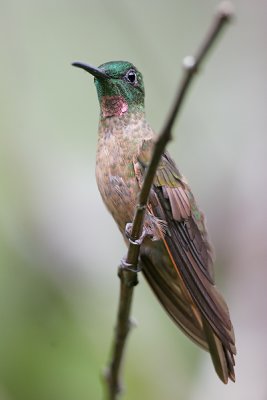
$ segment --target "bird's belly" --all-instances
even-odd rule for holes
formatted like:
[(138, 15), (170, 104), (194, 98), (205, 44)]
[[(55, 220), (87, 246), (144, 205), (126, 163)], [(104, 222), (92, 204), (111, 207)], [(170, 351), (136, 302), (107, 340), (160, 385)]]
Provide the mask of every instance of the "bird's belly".
[(125, 120), (121, 118), (113, 118), (105, 120), (105, 125), (100, 125), (99, 132), (99, 136), (96, 160), (96, 177), (99, 190), (105, 204), (111, 214), (117, 223), (122, 233), (124, 233), (126, 224), (132, 222), (137, 198), (140, 188), (138, 184), (134, 167), (134, 161), (139, 153), (143, 140), (147, 137), (151, 138), (153, 132), (145, 124), (144, 128), (142, 119), (136, 119), (133, 115)]
[(112, 169), (109, 168), (106, 170), (97, 166), (96, 171), (96, 177), (99, 190), (103, 200), (107, 208), (112, 215), (119, 227), (119, 228), (123, 234), (125, 230), (125, 225), (133, 220), (135, 206), (138, 193), (138, 185), (135, 176), (130, 176), (128, 167), (126, 166), (118, 171), (116, 168)]

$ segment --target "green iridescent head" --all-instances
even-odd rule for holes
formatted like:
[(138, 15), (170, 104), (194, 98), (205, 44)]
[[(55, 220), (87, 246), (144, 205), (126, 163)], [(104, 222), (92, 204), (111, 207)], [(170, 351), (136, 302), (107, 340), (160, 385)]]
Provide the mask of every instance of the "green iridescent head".
[(135, 112), (139, 111), (144, 112), (144, 98), (145, 94), (143, 80), (141, 73), (137, 70), (135, 66), (129, 62), (125, 61), (111, 61), (103, 64), (96, 68), (90, 65), (78, 62), (73, 63), (73, 65), (81, 68), (92, 74), (95, 78), (95, 83), (97, 90), (101, 111), (102, 117), (120, 116), (126, 112)]

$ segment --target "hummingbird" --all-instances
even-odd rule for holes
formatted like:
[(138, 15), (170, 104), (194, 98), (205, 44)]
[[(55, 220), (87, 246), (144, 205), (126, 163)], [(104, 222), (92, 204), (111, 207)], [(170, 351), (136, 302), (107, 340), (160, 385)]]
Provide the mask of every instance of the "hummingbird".
[[(230, 379), (235, 382), (234, 364), (236, 352), (234, 332), (226, 302), (216, 286), (214, 279), (214, 252), (209, 240), (204, 215), (199, 209), (191, 190), (185, 178), (179, 171), (168, 152), (164, 152), (156, 172), (150, 194), (144, 221), (144, 231), (139, 260), (140, 268), (152, 290), (165, 310), (178, 327), (194, 342), (210, 353), (215, 369), (220, 379), (225, 383)], [(129, 226), (133, 220), (136, 204), (146, 169), (149, 163), (157, 136), (147, 121), (145, 114), (145, 93), (142, 75), (132, 63), (125, 61), (111, 61), (97, 67), (81, 62), (74, 62), (73, 66), (81, 68), (94, 76), (100, 108), (96, 162), (96, 180), (103, 201), (116, 222), (125, 240), (129, 243)]]

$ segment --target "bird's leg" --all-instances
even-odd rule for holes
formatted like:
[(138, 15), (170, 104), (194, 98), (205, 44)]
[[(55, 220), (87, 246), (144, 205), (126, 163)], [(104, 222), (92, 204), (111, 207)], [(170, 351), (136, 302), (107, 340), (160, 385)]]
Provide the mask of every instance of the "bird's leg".
[(142, 233), (138, 240), (133, 240), (131, 234), (132, 236), (132, 228), (133, 224), (131, 223), (127, 223), (125, 227), (125, 235), (129, 241), (131, 243), (134, 245), (141, 246), (142, 243), (146, 236), (147, 237), (151, 237), (151, 234), (147, 231), (146, 227), (143, 227)]
[(127, 263), (126, 258), (126, 256), (124, 256), (121, 260), (121, 262), (119, 268), (119, 277), (120, 275), (121, 270), (126, 270), (138, 273), (139, 272), (141, 272), (142, 268), (138, 265), (136, 269), (136, 266), (130, 263)]
[[(125, 227), (125, 235), (131, 244), (135, 246), (139, 246), (140, 247), (145, 237), (151, 237), (151, 235), (144, 226), (141, 236), (136, 240), (132, 239), (132, 223), (127, 223)], [(119, 276), (122, 269), (134, 272), (140, 272), (142, 269), (139, 264), (136, 268), (136, 266), (132, 264), (127, 262), (126, 257), (123, 257), (119, 268)]]

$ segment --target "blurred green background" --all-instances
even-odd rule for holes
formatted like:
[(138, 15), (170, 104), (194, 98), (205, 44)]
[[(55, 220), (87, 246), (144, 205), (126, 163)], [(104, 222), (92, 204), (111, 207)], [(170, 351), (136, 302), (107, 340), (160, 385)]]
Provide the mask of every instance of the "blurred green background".
[[(181, 72), (181, 59), (196, 49), (208, 27), (217, 2), (212, 0), (120, 1), (0, 0), (0, 38), (1, 48), (0, 79), (0, 177), (1, 181), (0, 200), (0, 400), (86, 400), (102, 399), (101, 373), (109, 355), (117, 304), (119, 284), (116, 273), (120, 258), (125, 254), (124, 244), (115, 225), (102, 204), (94, 179), (94, 168), (99, 110), (93, 80), (89, 75), (70, 66), (71, 61), (79, 60), (98, 65), (107, 61), (121, 59), (132, 61), (143, 73), (146, 87), (147, 118), (158, 132), (172, 101)], [(192, 87), (181, 117), (175, 128), (175, 139), (169, 148), (181, 170), (187, 177), (202, 208), (206, 211), (210, 233), (217, 251), (216, 271), (218, 283), (228, 302), (236, 333), (238, 353), (236, 371), (237, 383), (224, 386), (216, 377), (210, 358), (180, 333), (164, 313), (142, 278), (135, 294), (133, 314), (138, 321), (138, 328), (133, 331), (128, 344), (124, 375), (126, 388), (125, 399), (182, 400), (219, 399), (266, 400), (267, 332), (266, 294), (267, 230), (266, 206), (267, 202), (266, 83), (267, 59), (266, 46), (267, 24), (267, 2), (263, 0), (239, 0), (235, 2), (237, 14), (236, 21), (225, 33)]]

